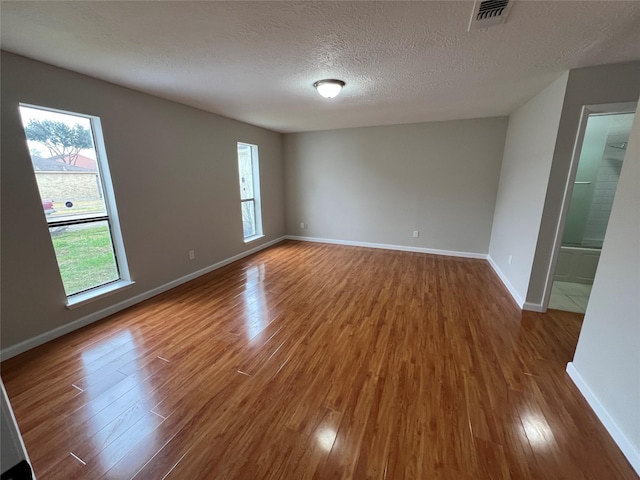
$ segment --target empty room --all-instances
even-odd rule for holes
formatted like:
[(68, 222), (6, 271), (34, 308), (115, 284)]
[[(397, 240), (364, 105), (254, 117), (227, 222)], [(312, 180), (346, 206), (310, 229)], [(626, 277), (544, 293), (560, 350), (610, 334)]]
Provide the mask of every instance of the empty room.
[(247, 479), (547, 479), (632, 480), (640, 474), (640, 125), (640, 1), (458, 1), (73, 1), (1, 1), (0, 351), (2, 386), (1, 479)]

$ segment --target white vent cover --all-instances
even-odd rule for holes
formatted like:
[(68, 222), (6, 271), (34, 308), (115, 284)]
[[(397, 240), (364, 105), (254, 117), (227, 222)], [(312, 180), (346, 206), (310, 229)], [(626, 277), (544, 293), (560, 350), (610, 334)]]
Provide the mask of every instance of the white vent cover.
[(482, 29), (505, 23), (512, 4), (514, 0), (476, 0), (474, 6), (468, 29), (469, 32), (473, 29)]

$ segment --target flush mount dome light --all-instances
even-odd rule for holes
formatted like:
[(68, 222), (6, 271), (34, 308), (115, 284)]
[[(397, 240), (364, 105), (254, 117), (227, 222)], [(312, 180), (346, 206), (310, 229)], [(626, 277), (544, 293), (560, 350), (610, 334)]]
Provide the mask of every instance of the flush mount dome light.
[(332, 79), (326, 79), (315, 82), (313, 85), (317, 90), (320, 95), (326, 98), (332, 98), (338, 95), (343, 87), (345, 86), (345, 82), (340, 80)]

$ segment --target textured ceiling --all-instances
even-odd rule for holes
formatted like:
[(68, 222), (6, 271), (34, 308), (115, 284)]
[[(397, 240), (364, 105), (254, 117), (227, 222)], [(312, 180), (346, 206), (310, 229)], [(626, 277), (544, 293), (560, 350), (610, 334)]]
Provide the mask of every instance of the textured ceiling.
[[(1, 43), (5, 50), (267, 128), (287, 132), (506, 115), (532, 97), (566, 69), (640, 59), (640, 1), (515, 1), (506, 24), (485, 30), (467, 32), (473, 1), (377, 2), (351, 1), (263, 2), (113, 2), (1, 1)], [(347, 84), (341, 95), (332, 101), (321, 98), (312, 87), (312, 82), (324, 78), (342, 78)]]

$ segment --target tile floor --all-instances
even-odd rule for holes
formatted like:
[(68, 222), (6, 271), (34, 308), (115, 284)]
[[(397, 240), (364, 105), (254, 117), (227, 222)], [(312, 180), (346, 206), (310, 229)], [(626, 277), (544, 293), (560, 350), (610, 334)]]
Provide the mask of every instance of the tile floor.
[(554, 281), (548, 308), (565, 311), (581, 313), (585, 313), (591, 291), (592, 285), (574, 283), (558, 281)]

